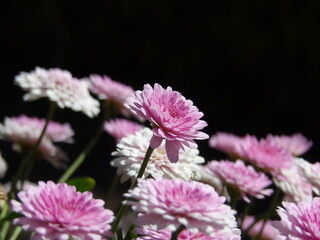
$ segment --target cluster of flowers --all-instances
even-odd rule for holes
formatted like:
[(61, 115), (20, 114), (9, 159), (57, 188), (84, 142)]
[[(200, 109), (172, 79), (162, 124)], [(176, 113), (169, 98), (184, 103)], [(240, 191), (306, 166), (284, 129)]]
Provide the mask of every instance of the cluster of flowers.
[[(102, 124), (99, 128), (114, 137), (117, 143), (115, 151), (111, 153), (114, 158), (109, 164), (116, 168), (120, 183), (131, 180), (131, 186), (125, 195), (121, 206), (116, 215), (111, 209), (105, 208), (103, 200), (94, 199), (90, 191), (80, 191), (75, 186), (68, 184), (67, 180), (82, 162), (91, 148), (87, 148), (69, 167), (66, 163), (67, 155), (56, 143), (73, 143), (74, 132), (68, 123), (61, 124), (50, 119), (41, 119), (24, 115), (13, 117), (6, 117), (0, 127), (0, 139), (13, 142), (13, 150), (20, 152), (23, 157), (21, 166), (29, 171), (18, 170), (9, 186), (0, 188), (1, 207), (0, 222), (0, 239), (5, 239), (11, 230), (13, 240), (23, 231), (30, 233), (31, 239), (57, 239), (62, 240), (77, 239), (100, 240), (98, 239), (175, 240), (234, 240), (244, 238), (271, 240), (320, 239), (320, 197), (320, 163), (311, 163), (300, 157), (312, 147), (312, 142), (299, 133), (288, 136), (276, 136), (270, 134), (260, 139), (252, 135), (238, 136), (230, 133), (218, 132), (210, 137), (201, 130), (208, 125), (202, 119), (203, 113), (181, 94), (170, 87), (164, 88), (159, 84), (150, 85), (146, 83), (142, 91), (134, 91), (131, 87), (115, 81), (106, 76), (92, 75), (83, 79), (77, 79), (68, 72), (58, 69), (48, 69), (37, 68), (29, 73), (23, 72), (15, 77), (15, 83), (27, 92), (24, 96), (24, 100), (29, 101), (45, 97), (55, 106), (82, 112), (90, 117), (95, 117), (103, 110)], [(27, 182), (33, 164), (36, 159), (46, 159), (56, 167), (66, 168), (65, 173), (57, 183), (47, 179), (36, 184)], [(200, 154), (196, 141), (209, 139), (209, 146), (226, 154), (227, 158), (219, 160), (205, 160)], [(257, 216), (254, 203), (267, 200), (270, 204), (266, 211), (260, 211)], [(0, 178), (6, 174), (7, 165), (0, 153)], [(126, 223), (131, 227), (124, 228), (124, 222), (131, 221), (125, 213), (130, 206), (133, 214), (133, 222)], [(150, 123), (148, 128), (144, 123), (145, 119)], [(120, 114), (125, 118), (114, 118)], [(15, 225), (10, 228), (10, 220)]]

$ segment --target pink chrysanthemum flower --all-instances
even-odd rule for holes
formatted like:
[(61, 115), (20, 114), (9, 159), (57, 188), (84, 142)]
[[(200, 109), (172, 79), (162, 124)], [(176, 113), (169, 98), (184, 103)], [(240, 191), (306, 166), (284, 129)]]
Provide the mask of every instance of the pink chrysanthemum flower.
[(133, 134), (138, 131), (144, 128), (144, 126), (138, 123), (125, 119), (113, 119), (106, 122), (105, 122), (104, 126), (104, 130), (109, 134), (116, 139), (117, 142), (119, 142), (121, 138), (122, 138), (130, 134)]
[(275, 144), (269, 140), (265, 139), (257, 140), (257, 138), (253, 136), (248, 135), (243, 138), (242, 149), (242, 157), (244, 158), (252, 164), (258, 167), (267, 171), (274, 171), (280, 169), (287, 168), (291, 166), (293, 159), (292, 155), (285, 149)]
[(242, 148), (241, 149), (242, 141), (242, 137), (229, 133), (221, 132), (219, 132), (209, 138), (209, 146), (216, 149), (228, 154), (228, 155), (235, 156), (241, 156), (241, 152)]
[[(15, 145), (13, 145), (14, 150), (19, 152), (23, 152), (32, 147), (37, 141), (40, 135), (44, 125), (45, 121), (42, 119), (21, 115), (21, 116), (9, 118), (5, 118), (4, 124), (0, 124), (0, 138), (11, 142)], [(60, 160), (66, 160), (67, 158), (66, 154), (59, 148), (52, 143), (55, 142), (65, 142), (69, 143), (73, 141), (72, 137), (73, 135), (73, 131), (69, 124), (62, 124), (52, 121), (50, 121), (48, 125), (47, 130), (39, 146), (38, 151), (38, 155), (49, 161), (58, 168), (63, 165)]]
[(301, 158), (296, 158), (295, 161), (296, 166), (297, 166), (301, 174), (313, 187), (313, 190), (319, 197), (320, 193), (320, 163), (318, 162), (312, 164), (309, 162)]
[[(188, 230), (189, 229), (185, 229), (178, 235), (177, 240), (240, 240), (240, 236), (235, 234), (229, 233), (215, 232), (212, 236), (208, 236), (200, 232), (196, 233), (194, 233)], [(170, 240), (171, 238), (172, 233), (173, 232), (168, 229), (154, 230), (156, 229), (152, 226), (142, 226), (144, 227), (137, 228), (133, 231), (136, 233), (140, 235), (142, 235), (135, 240)]]
[(132, 87), (119, 82), (113, 80), (107, 76), (89, 75), (90, 89), (93, 93), (97, 95), (99, 99), (103, 100), (107, 103), (108, 107), (112, 107), (112, 110), (116, 113), (120, 112), (123, 116), (129, 117), (130, 113), (127, 108), (124, 107), (124, 103), (127, 98), (134, 96), (134, 91)]
[[(196, 180), (200, 178), (200, 164), (205, 162), (204, 158), (199, 155), (198, 149), (193, 149), (186, 147), (184, 152), (180, 152), (180, 158), (179, 162), (175, 163), (170, 162), (165, 152), (164, 142), (159, 147), (154, 150), (149, 160), (143, 176), (145, 178), (150, 175), (153, 177), (174, 178), (180, 178), (186, 181), (191, 180)], [(113, 152), (112, 155), (118, 157), (111, 161), (111, 165), (118, 168), (117, 172), (121, 177), (120, 181), (123, 182), (129, 179), (135, 180), (147, 151), (149, 144), (153, 134), (149, 128), (145, 128), (133, 134), (131, 134), (121, 139), (117, 146), (117, 151)]]
[(282, 203), (284, 208), (279, 207), (277, 211), (281, 219), (280, 221), (275, 221), (271, 224), (280, 232), (277, 239), (286, 240), (316, 240), (320, 239), (320, 198), (316, 197), (309, 201), (302, 201), (296, 204), (295, 203), (285, 202)]
[(206, 122), (199, 119), (204, 115), (193, 104), (192, 100), (188, 100), (177, 91), (173, 91), (171, 87), (164, 88), (160, 85), (156, 83), (153, 88), (148, 84), (144, 85), (144, 91), (135, 91), (135, 97), (129, 97), (124, 105), (138, 116), (142, 118), (146, 119), (152, 123), (154, 135), (151, 140), (150, 146), (154, 149), (160, 146), (160, 145), (165, 138), (165, 146), (168, 157), (171, 162), (177, 162), (179, 158), (179, 150), (184, 149), (184, 145), (191, 148), (197, 148), (197, 145), (194, 140), (208, 139), (208, 135), (198, 130), (203, 129), (207, 124)]
[(274, 184), (282, 190), (285, 194), (285, 200), (292, 202), (299, 202), (304, 200), (309, 201), (312, 199), (312, 195), (313, 187), (302, 174), (299, 168), (297, 159), (294, 159), (293, 163), (291, 167), (271, 172), (273, 176), (273, 180)]
[(267, 135), (266, 139), (285, 149), (295, 156), (299, 156), (303, 154), (309, 150), (313, 144), (313, 142), (308, 140), (307, 138), (300, 133), (296, 133), (291, 136), (281, 135), (280, 136), (274, 135), (276, 136), (272, 135), (271, 134)]
[(3, 157), (2, 156), (1, 151), (0, 154), (0, 178), (3, 178), (5, 175), (7, 171), (7, 164)]
[(186, 182), (180, 179), (171, 179), (169, 180), (160, 178), (158, 179), (138, 179), (138, 185), (124, 195), (130, 199), (123, 203), (131, 205), (133, 210), (142, 214), (138, 216), (135, 222), (137, 226), (141, 226), (149, 224), (155, 225), (156, 230), (167, 228), (171, 231), (175, 231), (182, 225), (192, 232), (201, 232), (210, 236), (216, 231), (221, 231), (225, 233), (232, 233), (240, 235), (235, 218), (235, 211), (231, 209), (228, 205), (224, 204), (225, 198), (219, 196), (215, 190), (211, 186), (201, 183), (192, 181)]
[(38, 67), (30, 73), (22, 72), (15, 77), (15, 83), (28, 92), (28, 93), (24, 95), (24, 101), (31, 101), (44, 97), (48, 97), (52, 101), (57, 103), (60, 108), (69, 108), (75, 111), (80, 111), (86, 114), (87, 116), (92, 117), (96, 116), (100, 112), (99, 102), (90, 95), (87, 82), (79, 80), (73, 77), (70, 72), (55, 68), (46, 70), (42, 68)]
[[(272, 225), (272, 221), (270, 220), (266, 220), (265, 224), (263, 220), (261, 220), (256, 223), (253, 226), (248, 232), (247, 234), (253, 239), (259, 235), (260, 235), (260, 240), (273, 240), (277, 238), (278, 232)], [(251, 225), (255, 221), (255, 217), (253, 216), (246, 216), (242, 225), (242, 231), (246, 231)], [(262, 226), (263, 228), (263, 229), (261, 233), (260, 233)]]
[(101, 240), (111, 236), (110, 225), (114, 218), (112, 211), (104, 208), (104, 201), (98, 200), (92, 198), (92, 193), (88, 192), (77, 192), (74, 186), (70, 186), (65, 183), (56, 184), (52, 181), (46, 182), (39, 182), (38, 186), (30, 186), (24, 191), (19, 192), (18, 196), (22, 203), (15, 200), (11, 200), (12, 210), (24, 216), (14, 220), (14, 224), (19, 225), (26, 231), (35, 231), (31, 239), (41, 239), (45, 240), (54, 239), (68, 239)]
[(251, 202), (247, 195), (260, 199), (264, 198), (265, 196), (269, 196), (273, 193), (272, 189), (265, 188), (272, 184), (272, 182), (265, 174), (261, 172), (257, 172), (252, 166), (246, 166), (241, 159), (236, 161), (237, 162), (233, 162), (226, 160), (220, 161), (211, 161), (207, 164), (207, 168), (225, 184), (229, 187), (240, 194), (244, 201)]

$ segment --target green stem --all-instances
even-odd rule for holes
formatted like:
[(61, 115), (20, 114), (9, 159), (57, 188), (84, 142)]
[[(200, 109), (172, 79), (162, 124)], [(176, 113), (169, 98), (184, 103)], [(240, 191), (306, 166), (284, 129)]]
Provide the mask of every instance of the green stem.
[(17, 227), (14, 231), (9, 240), (16, 240), (22, 231), (22, 227)]
[[(149, 146), (146, 153), (143, 161), (140, 167), (137, 177), (131, 186), (130, 189), (133, 189), (137, 184), (138, 179), (142, 177), (145, 170), (147, 166), (149, 160), (151, 156), (154, 149)], [(127, 210), (129, 206), (127, 205), (122, 204), (121, 208), (120, 209), (112, 226), (112, 231), (115, 235), (115, 233), (120, 222), (123, 216)], [(127, 198), (126, 200), (128, 200)]]
[(55, 102), (50, 101), (48, 112), (46, 118), (45, 124), (39, 137), (36, 142), (26, 156), (22, 161), (19, 167), (15, 176), (12, 181), (11, 189), (8, 195), (12, 198), (15, 198), (17, 188), (16, 184), (23, 174), (25, 170), (28, 166), (34, 159), (34, 157), (43, 138), (48, 125), (50, 120), (53, 116), (57, 106)]
[(103, 126), (105, 122), (110, 117), (106, 115), (104, 115), (101, 120), (97, 129), (93, 137), (84, 150), (84, 151), (81, 152), (76, 159), (69, 167), (60, 178), (58, 181), (59, 182), (66, 182), (73, 174), (79, 167), (84, 161), (87, 156), (91, 151), (94, 146), (100, 137), (103, 131)]
[(131, 224), (128, 230), (124, 239), (125, 240), (130, 240), (132, 236), (131, 236), (134, 229), (135, 229), (135, 225), (133, 224)]
[[(5, 240), (6, 236), (10, 226), (10, 223), (6, 221), (5, 221), (2, 226), (0, 233), (0, 240)], [(7, 214), (9, 209), (9, 205), (6, 201), (2, 209), (0, 219), (3, 219)]]
[(255, 238), (255, 240), (261, 239), (260, 238), (261, 234), (262, 235), (264, 228), (266, 224), (266, 222), (271, 215), (274, 211), (279, 202), (280, 198), (280, 194), (281, 192), (279, 188), (277, 187), (274, 194), (270, 205), (267, 212), (266, 213), (263, 218), (263, 222), (264, 221), (261, 227), (259, 232)]
[(109, 203), (110, 202), (113, 195), (117, 186), (118, 186), (119, 180), (119, 175), (116, 173), (115, 173), (110, 187), (107, 194), (106, 201), (106, 207), (108, 207)]
[(170, 240), (177, 240), (178, 236), (185, 228), (182, 224), (176, 231), (172, 233), (171, 238)]

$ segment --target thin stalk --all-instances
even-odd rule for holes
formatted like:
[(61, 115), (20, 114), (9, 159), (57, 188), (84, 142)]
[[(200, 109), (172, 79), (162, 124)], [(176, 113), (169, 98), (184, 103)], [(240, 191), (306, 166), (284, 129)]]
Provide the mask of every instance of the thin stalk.
[(103, 126), (105, 122), (110, 117), (105, 114), (101, 119), (101, 120), (95, 133), (93, 137), (86, 147), (85, 147), (84, 151), (81, 152), (76, 159), (69, 167), (60, 178), (58, 181), (59, 183), (62, 182), (66, 182), (80, 166), (84, 161), (100, 137), (103, 131)]
[[(5, 221), (2, 226), (0, 233), (0, 240), (5, 240), (6, 236), (10, 226), (10, 222)], [(8, 202), (5, 202), (5, 203), (2, 209), (0, 219), (2, 219), (7, 215), (9, 208)]]
[(16, 240), (22, 231), (22, 227), (17, 227), (14, 231), (9, 240)]
[(130, 240), (131, 238), (132, 233), (135, 228), (135, 225), (133, 224), (131, 224), (128, 230), (124, 239), (125, 240)]
[(276, 188), (276, 190), (274, 194), (270, 205), (268, 209), (268, 210), (263, 218), (263, 222), (264, 221), (259, 232), (255, 238), (255, 240), (261, 239), (260, 238), (260, 237), (266, 224), (266, 222), (271, 215), (274, 211), (277, 205), (280, 198), (280, 192), (281, 192), (279, 188)]
[[(130, 189), (133, 189), (137, 184), (138, 179), (142, 177), (145, 170), (147, 166), (149, 160), (151, 156), (154, 149), (149, 146), (147, 150), (146, 154), (143, 161), (141, 165), (136, 179), (132, 185), (131, 185)], [(120, 209), (112, 226), (112, 232), (115, 233), (120, 222), (123, 216), (127, 210), (129, 206), (127, 205), (122, 204)], [(128, 200), (128, 198), (125, 199)]]
[(170, 240), (177, 240), (178, 236), (185, 228), (182, 224), (176, 231), (172, 233), (171, 238)]
[(45, 124), (37, 141), (33, 146), (31, 149), (27, 154), (25, 158), (23, 158), (21, 164), (20, 164), (16, 174), (12, 181), (11, 189), (8, 195), (12, 198), (15, 198), (16, 193), (17, 189), (16, 184), (23, 174), (25, 170), (32, 161), (34, 161), (34, 157), (43, 138), (50, 120), (51, 120), (53, 116), (57, 106), (55, 102), (50, 101), (48, 112), (46, 118)]

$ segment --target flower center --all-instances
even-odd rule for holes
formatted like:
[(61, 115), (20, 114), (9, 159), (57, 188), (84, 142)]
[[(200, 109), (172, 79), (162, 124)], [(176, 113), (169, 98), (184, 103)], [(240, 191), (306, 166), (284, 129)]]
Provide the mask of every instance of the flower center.
[(176, 118), (179, 116), (179, 110), (174, 106), (170, 106), (169, 109), (169, 113), (171, 117)]

